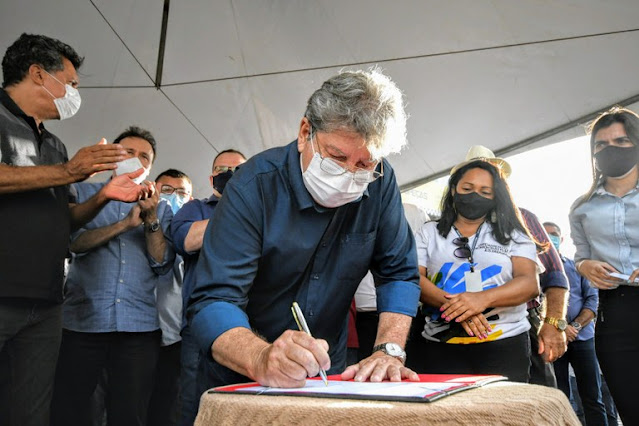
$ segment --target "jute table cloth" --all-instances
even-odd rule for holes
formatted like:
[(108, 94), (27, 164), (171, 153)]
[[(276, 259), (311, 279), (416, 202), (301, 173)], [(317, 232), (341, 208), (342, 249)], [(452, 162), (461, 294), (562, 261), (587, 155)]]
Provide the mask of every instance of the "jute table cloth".
[(561, 425), (580, 426), (579, 422), (566, 397), (561, 391), (541, 386), (501, 382), (455, 394), (431, 403), (418, 403), (306, 397), (205, 393), (201, 398), (200, 407), (195, 426), (222, 425), (301, 425), (316, 426), (339, 425), (499, 425)]

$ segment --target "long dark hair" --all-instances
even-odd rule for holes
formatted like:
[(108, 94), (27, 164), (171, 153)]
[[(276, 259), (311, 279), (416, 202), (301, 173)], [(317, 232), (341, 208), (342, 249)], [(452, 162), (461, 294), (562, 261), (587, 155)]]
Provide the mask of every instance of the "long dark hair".
[[(588, 192), (579, 198), (572, 208), (573, 210), (590, 198), (598, 186), (602, 178), (602, 173), (596, 167), (594, 155), (594, 149), (595, 137), (599, 130), (609, 127), (616, 123), (622, 124), (630, 141), (635, 145), (639, 145), (639, 117), (635, 112), (619, 106), (615, 106), (601, 114), (591, 123), (587, 126), (586, 130), (590, 135), (590, 142), (591, 162), (593, 182)], [(639, 156), (637, 162), (639, 165)]]
[(442, 213), (437, 225), (438, 232), (443, 238), (447, 237), (458, 215), (455, 209), (453, 199), (453, 191), (465, 173), (472, 169), (479, 168), (487, 171), (493, 177), (493, 191), (495, 203), (495, 208), (486, 215), (487, 220), (491, 220), (493, 237), (502, 245), (508, 244), (512, 239), (513, 232), (517, 230), (528, 236), (536, 245), (538, 250), (546, 248), (543, 244), (539, 243), (531, 234), (525, 224), (519, 210), (514, 203), (507, 183), (498, 168), (484, 160), (475, 160), (461, 167), (452, 174), (448, 183), (448, 188), (442, 200)]

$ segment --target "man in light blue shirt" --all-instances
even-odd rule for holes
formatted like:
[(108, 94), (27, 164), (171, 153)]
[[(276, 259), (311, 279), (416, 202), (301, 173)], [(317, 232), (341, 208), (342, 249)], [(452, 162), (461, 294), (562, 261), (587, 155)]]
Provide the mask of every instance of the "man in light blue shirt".
[[(165, 236), (172, 217), (171, 207), (164, 201), (160, 202), (158, 193), (151, 182), (145, 181), (150, 195), (132, 204), (111, 202), (91, 221), (72, 235), (70, 249), (75, 255), (70, 267), (66, 286), (63, 310), (63, 334), (52, 407), (52, 425), (90, 424), (90, 400), (102, 371), (105, 367), (108, 375), (107, 417), (112, 424), (144, 424), (160, 345), (160, 333), (156, 303), (155, 290), (161, 275), (171, 272), (175, 255), (170, 243)], [(148, 177), (155, 155), (155, 140), (149, 131), (132, 126), (113, 141), (122, 145), (130, 158), (137, 158), (145, 170), (143, 175)], [(83, 183), (75, 185), (79, 202), (90, 197), (102, 187), (105, 183)]]
[[(587, 279), (579, 275), (572, 260), (560, 255), (565, 271), (570, 283), (570, 289), (566, 319), (569, 324), (565, 330), (568, 346), (566, 353), (555, 361), (553, 365), (558, 387), (570, 399), (569, 364), (574, 368), (579, 393), (584, 409), (586, 423), (594, 425), (607, 425), (606, 411), (603, 401), (600, 375), (595, 351), (594, 332), (594, 319), (596, 315), (598, 303), (598, 290), (591, 287)], [(545, 229), (558, 252), (563, 238), (559, 226), (551, 222), (544, 222)]]

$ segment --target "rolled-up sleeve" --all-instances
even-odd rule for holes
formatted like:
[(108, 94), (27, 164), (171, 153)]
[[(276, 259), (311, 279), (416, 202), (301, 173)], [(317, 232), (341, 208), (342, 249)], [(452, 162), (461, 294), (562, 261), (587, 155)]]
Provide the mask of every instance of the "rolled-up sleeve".
[(232, 180), (225, 188), (224, 196), (219, 203), (204, 236), (203, 243), (195, 272), (195, 288), (190, 298), (187, 315), (191, 318), (194, 335), (201, 349), (208, 353), (212, 344), (220, 335), (233, 328), (240, 327), (251, 328), (245, 311), (248, 301), (248, 294), (257, 272), (258, 260), (261, 254), (261, 222), (252, 209), (259, 204), (259, 200), (244, 200), (243, 193), (257, 194), (257, 191), (244, 191), (238, 187), (237, 181)]
[(172, 244), (169, 230), (173, 214), (166, 201), (161, 200), (157, 207), (158, 213), (163, 234), (166, 243), (162, 262), (157, 262), (149, 253), (147, 249), (145, 252), (149, 265), (157, 275), (164, 275), (172, 269), (175, 259), (175, 252)]
[(170, 230), (173, 245), (176, 252), (183, 256), (194, 254), (191, 252), (187, 252), (184, 247), (184, 243), (187, 235), (192, 225), (195, 221), (202, 220), (201, 215), (201, 210), (198, 205), (199, 201), (197, 200), (192, 200), (184, 205), (176, 214), (173, 218), (171, 223)]
[(591, 287), (589, 281), (585, 278), (581, 276), (581, 287), (584, 300), (582, 309), (586, 308), (590, 310), (596, 314), (597, 312), (599, 299), (598, 292), (597, 288)]
[(376, 283), (378, 312), (391, 312), (414, 316), (417, 312), (420, 293), (416, 246), (414, 237), (406, 219), (402, 205), (400, 193), (396, 183), (394, 173), (392, 173), (384, 188), (382, 200), (382, 208), (371, 268)]

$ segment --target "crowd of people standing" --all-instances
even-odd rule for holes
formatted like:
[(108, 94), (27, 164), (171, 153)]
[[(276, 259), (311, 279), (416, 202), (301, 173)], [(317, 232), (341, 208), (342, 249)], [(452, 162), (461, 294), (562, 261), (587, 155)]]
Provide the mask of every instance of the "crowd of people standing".
[[(639, 223), (635, 215), (639, 207), (639, 115), (618, 106), (602, 114), (591, 126), (592, 188), (570, 210), (571, 235), (577, 248), (574, 262), (560, 255), (561, 229), (552, 222), (541, 223), (532, 212), (515, 205), (507, 182), (511, 166), (483, 146), (475, 146), (451, 172), (439, 219), (409, 225), (392, 165), (386, 158), (406, 145), (406, 118), (403, 95), (393, 81), (377, 69), (339, 72), (313, 92), (300, 119), (296, 141), (248, 157), (232, 148), (216, 154), (210, 170), (211, 197), (193, 200), (193, 186), (188, 174), (173, 168), (148, 179), (162, 145), (149, 130), (134, 126), (125, 129), (109, 144), (105, 139), (79, 150), (70, 160), (63, 142), (45, 128), (44, 121), (72, 117), (81, 106), (78, 71), (84, 61), (71, 46), (46, 36), (24, 34), (8, 48), (2, 62), (4, 81), (0, 96), (0, 218), (6, 224), (0, 246), (0, 420), (9, 425), (83, 425), (108, 423), (122, 425), (193, 424), (201, 395), (209, 387), (251, 381), (274, 387), (299, 387), (322, 370), (354, 381), (419, 380), (418, 373), (501, 374), (513, 381), (557, 386), (569, 396), (568, 364), (574, 369), (587, 424), (607, 424), (598, 364), (624, 424), (639, 424), (630, 392), (637, 374), (631, 363), (639, 348), (639, 334), (629, 315), (639, 297)], [(347, 357), (348, 320), (357, 320), (355, 295), (363, 279), (375, 300), (367, 318), (367, 340), (354, 363)], [(290, 307), (297, 301), (315, 337), (297, 329)], [(111, 175), (102, 183), (85, 181), (100, 171)]]

